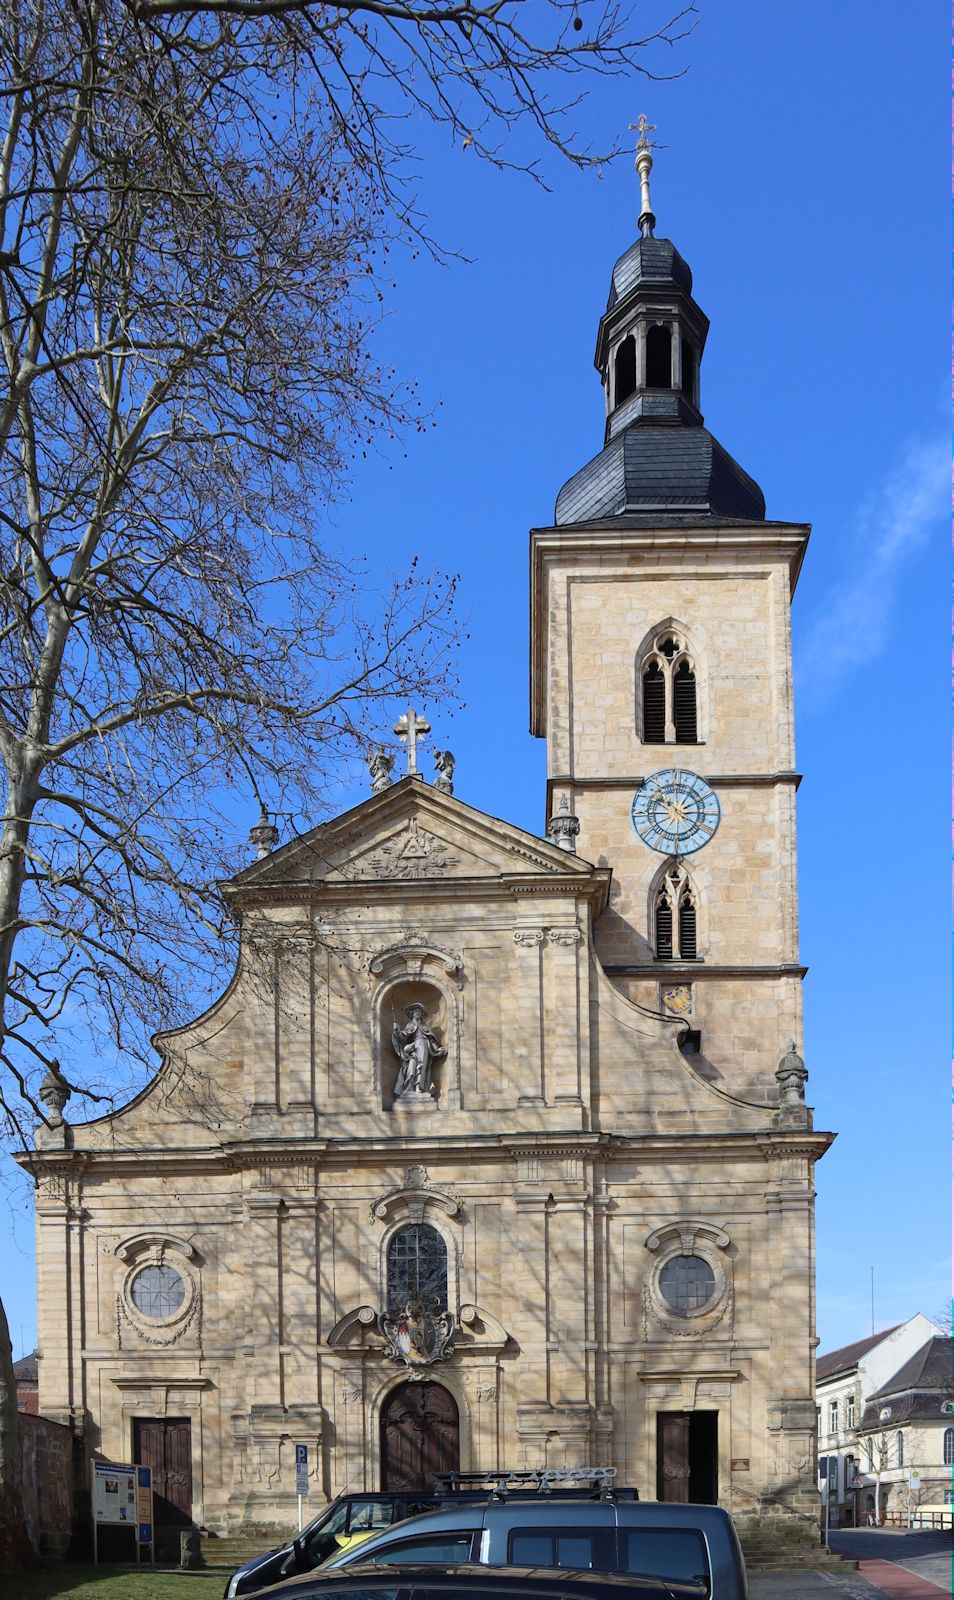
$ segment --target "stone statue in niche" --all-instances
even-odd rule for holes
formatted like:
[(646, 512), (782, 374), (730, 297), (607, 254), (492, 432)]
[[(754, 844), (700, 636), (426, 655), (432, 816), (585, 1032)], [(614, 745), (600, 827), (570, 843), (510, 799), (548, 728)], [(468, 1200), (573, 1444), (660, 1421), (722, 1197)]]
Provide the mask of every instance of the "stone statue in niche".
[(432, 1062), (447, 1054), (434, 1032), (427, 1025), (428, 1012), (422, 1004), (416, 1002), (405, 1007), (404, 1014), (408, 1019), (408, 1025), (401, 1027), (393, 1017), (392, 1045), (401, 1062), (394, 1090), (394, 1099), (433, 1097)]

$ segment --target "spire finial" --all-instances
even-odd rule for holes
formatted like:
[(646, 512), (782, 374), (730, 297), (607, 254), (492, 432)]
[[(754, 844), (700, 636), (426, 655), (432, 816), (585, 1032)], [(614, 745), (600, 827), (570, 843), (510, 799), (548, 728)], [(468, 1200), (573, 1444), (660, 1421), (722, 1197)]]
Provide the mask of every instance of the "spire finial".
[(635, 166), (640, 179), (641, 191), (641, 209), (638, 221), (638, 226), (643, 237), (652, 238), (656, 219), (651, 208), (650, 187), (649, 179), (653, 163), (652, 151), (648, 134), (656, 131), (656, 126), (648, 122), (646, 115), (641, 113), (636, 124), (630, 124), (630, 130), (639, 134), (636, 149)]

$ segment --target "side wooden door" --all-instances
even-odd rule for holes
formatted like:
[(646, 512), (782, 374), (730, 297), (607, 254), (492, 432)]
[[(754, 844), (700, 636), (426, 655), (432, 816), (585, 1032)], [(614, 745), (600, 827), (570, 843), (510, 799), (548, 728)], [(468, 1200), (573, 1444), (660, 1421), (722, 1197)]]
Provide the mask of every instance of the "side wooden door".
[(690, 1456), (690, 1417), (688, 1413), (658, 1413), (657, 1418), (657, 1500), (665, 1502), (687, 1503), (689, 1498)]

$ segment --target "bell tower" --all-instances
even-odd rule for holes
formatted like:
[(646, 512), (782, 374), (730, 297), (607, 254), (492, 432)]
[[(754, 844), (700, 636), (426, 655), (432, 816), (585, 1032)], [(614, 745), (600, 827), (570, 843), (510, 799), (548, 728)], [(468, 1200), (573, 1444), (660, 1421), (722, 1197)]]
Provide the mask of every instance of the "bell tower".
[[(766, 519), (763, 491), (705, 427), (701, 406), (701, 369), (709, 321), (694, 298), (691, 270), (671, 241), (656, 237), (649, 187), (652, 153), (642, 117), (635, 160), (641, 183), (640, 233), (614, 266), (594, 352), (605, 400), (604, 447), (558, 492), (553, 525), (531, 534), (532, 731), (548, 741), (548, 813), (558, 834), (585, 859), (613, 870), (611, 899), (596, 928), (597, 954), (610, 981), (640, 1006), (683, 1015), (688, 1029), (683, 1046), (711, 1081), (746, 1100), (771, 1104), (780, 1092), (775, 1072), (791, 1041), (801, 1042), (801, 970), (798, 953), (793, 712), (789, 611), (809, 532), (807, 525)], [(566, 817), (579, 820), (575, 839)]]

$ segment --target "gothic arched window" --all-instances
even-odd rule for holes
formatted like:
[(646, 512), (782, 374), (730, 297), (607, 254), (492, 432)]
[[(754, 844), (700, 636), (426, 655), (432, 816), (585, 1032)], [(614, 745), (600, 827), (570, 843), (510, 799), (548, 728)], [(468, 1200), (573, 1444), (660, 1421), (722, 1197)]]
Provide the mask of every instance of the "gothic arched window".
[(945, 1430), (943, 1438), (943, 1464), (949, 1466), (954, 1464), (954, 1428), (949, 1428)]
[(403, 1310), (410, 1298), (421, 1299), (426, 1309), (435, 1313), (446, 1311), (448, 1303), (448, 1265), (446, 1244), (439, 1231), (429, 1224), (409, 1224), (397, 1230), (387, 1245), (387, 1309), (392, 1313)]
[(696, 897), (686, 869), (677, 862), (667, 868), (656, 890), (654, 905), (654, 939), (656, 960), (680, 959), (696, 960), (698, 947)]
[(644, 743), (694, 744), (699, 742), (696, 668), (694, 655), (682, 631), (668, 625), (655, 630), (641, 652), (638, 664), (640, 703), (638, 720), (640, 737)]
[(903, 1433), (900, 1429), (896, 1434), (897, 1454), (897, 1467), (904, 1467), (904, 1438)]

